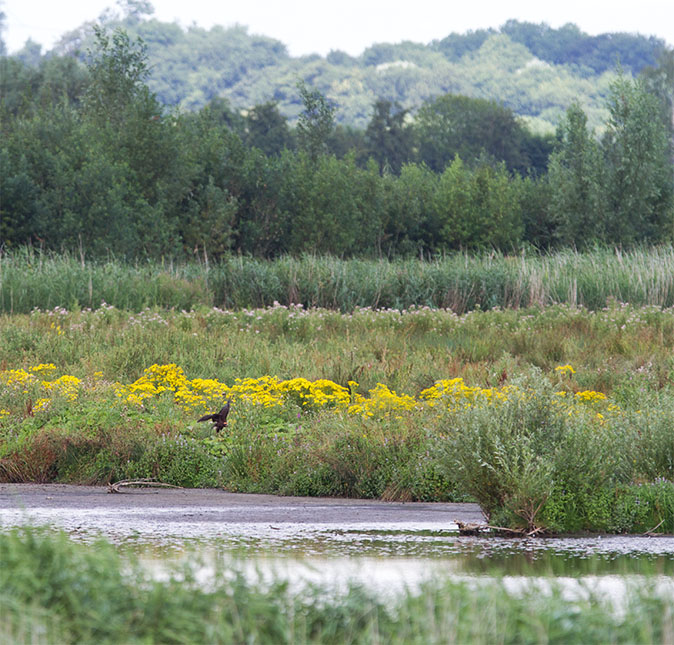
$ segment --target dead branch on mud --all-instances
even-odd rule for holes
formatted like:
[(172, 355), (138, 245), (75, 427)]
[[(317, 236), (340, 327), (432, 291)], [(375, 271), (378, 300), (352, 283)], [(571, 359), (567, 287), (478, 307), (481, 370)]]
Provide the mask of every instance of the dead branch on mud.
[(532, 530), (520, 529), (515, 529), (484, 524), (471, 524), (455, 520), (460, 535), (470, 535), (475, 536), (482, 535), (484, 531), (490, 530), (511, 537), (534, 537), (546, 531), (543, 527), (537, 527)]
[(140, 479), (136, 480), (122, 480), (115, 483), (108, 483), (108, 493), (123, 493), (122, 488), (131, 487), (165, 488), (182, 489), (183, 487), (161, 482), (154, 481), (150, 479)]

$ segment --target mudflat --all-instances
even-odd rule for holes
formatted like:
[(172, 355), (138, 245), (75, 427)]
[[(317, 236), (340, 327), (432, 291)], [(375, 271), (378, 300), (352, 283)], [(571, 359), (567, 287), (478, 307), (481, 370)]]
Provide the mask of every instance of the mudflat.
[(454, 525), (457, 520), (468, 523), (485, 521), (477, 504), (461, 503), (386, 502), (374, 500), (331, 498), (289, 497), (259, 494), (234, 493), (219, 489), (123, 488), (121, 493), (110, 493), (106, 486), (82, 486), (58, 484), (0, 484), (0, 515), (9, 510), (11, 515), (24, 511), (28, 515), (35, 510), (40, 516), (47, 510), (66, 518), (71, 513), (80, 517), (87, 512), (106, 515), (109, 519), (122, 518), (130, 514), (163, 521), (168, 525), (175, 522), (209, 522), (321, 524), (394, 524), (425, 523)]

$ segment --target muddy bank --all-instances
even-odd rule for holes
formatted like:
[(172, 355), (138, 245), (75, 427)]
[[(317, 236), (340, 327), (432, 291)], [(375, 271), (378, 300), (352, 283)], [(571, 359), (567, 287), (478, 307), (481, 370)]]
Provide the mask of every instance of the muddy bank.
[(77, 486), (53, 484), (0, 484), (0, 526), (6, 527), (27, 523), (51, 524), (72, 531), (98, 531), (108, 535), (161, 535), (208, 536), (240, 532), (246, 526), (257, 525), (256, 533), (267, 529), (273, 531), (296, 530), (302, 526), (343, 528), (352, 526), (378, 528), (454, 529), (457, 521), (478, 522), (485, 520), (476, 504), (438, 503), (404, 503), (349, 499), (284, 497), (265, 495), (232, 493), (217, 489), (125, 489), (123, 493), (111, 494), (106, 487)]
[[(201, 518), (204, 522), (213, 518), (213, 512), (217, 512), (218, 519), (251, 522), (335, 523), (374, 522), (427, 522), (452, 524), (457, 520), (468, 522), (483, 521), (484, 517), (476, 504), (441, 503), (405, 503), (333, 498), (312, 498), (233, 493), (217, 489), (125, 489), (121, 494), (109, 494), (107, 487), (52, 484), (0, 484), (0, 511), (11, 509), (39, 509), (84, 510), (135, 511), (143, 509), (150, 513), (155, 509), (170, 510), (167, 521), (179, 521), (184, 518)], [(199, 511), (210, 511), (200, 515)]]

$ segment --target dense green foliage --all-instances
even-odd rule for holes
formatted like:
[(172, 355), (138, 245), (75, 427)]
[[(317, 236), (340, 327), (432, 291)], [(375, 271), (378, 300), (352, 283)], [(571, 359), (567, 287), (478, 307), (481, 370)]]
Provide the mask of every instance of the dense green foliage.
[(218, 573), (214, 584), (203, 590), (196, 582), (196, 565), (188, 565), (165, 581), (154, 581), (140, 567), (130, 567), (110, 544), (101, 540), (92, 546), (71, 542), (64, 534), (24, 528), (0, 535), (0, 610), (3, 616), (0, 634), (5, 642), (20, 643), (52, 642), (69, 643), (174, 643), (195, 642), (222, 643), (245, 642), (277, 645), (287, 643), (477, 643), (630, 643), (665, 642), (672, 638), (672, 602), (667, 592), (658, 592), (649, 583), (628, 589), (621, 611), (595, 593), (579, 594), (569, 600), (555, 584), (546, 594), (534, 585), (512, 594), (501, 581), (483, 585), (440, 581), (424, 584), (419, 590), (384, 599), (354, 586), (339, 594), (319, 587), (292, 592), (284, 582), (257, 585), (215, 563)]
[(619, 74), (606, 84), (606, 122), (602, 139), (595, 139), (584, 110), (573, 103), (559, 125), (557, 138), (533, 133), (507, 104), (450, 93), (424, 100), (416, 112), (380, 94), (366, 129), (356, 130), (336, 124), (337, 105), (312, 85), (295, 82), (303, 107), (292, 129), (269, 96), (245, 113), (236, 112), (220, 97), (193, 113), (168, 112), (150, 86), (150, 45), (120, 29), (111, 34), (95, 26), (93, 46), (84, 69), (71, 57), (46, 57), (34, 68), (13, 57), (0, 58), (2, 86), (0, 240), (5, 248), (31, 244), (98, 257), (111, 253), (123, 258), (217, 258), (232, 251), (262, 257), (309, 252), (353, 256), (427, 255), (458, 249), (518, 250), (523, 247), (590, 246), (596, 243), (623, 245), (671, 241), (674, 219), (671, 104), (672, 82), (668, 50), (638, 81)]
[(448, 429), (447, 464), (455, 474), (457, 488), (477, 499), (492, 525), (521, 528), (526, 531), (547, 530), (565, 532), (594, 531), (614, 533), (644, 533), (657, 528), (664, 533), (674, 533), (674, 445), (671, 439), (672, 402), (671, 393), (659, 396), (649, 393), (639, 401), (639, 411), (626, 407), (619, 415), (578, 416), (559, 405), (560, 396), (543, 380), (523, 397), (512, 397), (504, 404), (470, 412), (450, 421)]

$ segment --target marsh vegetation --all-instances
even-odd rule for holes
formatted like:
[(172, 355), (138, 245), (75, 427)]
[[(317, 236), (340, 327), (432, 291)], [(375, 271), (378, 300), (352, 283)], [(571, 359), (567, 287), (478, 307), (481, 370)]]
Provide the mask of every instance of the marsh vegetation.
[[(105, 482), (116, 479), (150, 477), (185, 486), (222, 486), (239, 491), (412, 500), (477, 500), (493, 523), (523, 530), (637, 532), (674, 530), (674, 446), (670, 429), (673, 412), (671, 347), (674, 342), (674, 323), (670, 310), (613, 303), (597, 311), (566, 305), (521, 309), (455, 312), (421, 307), (398, 310), (355, 309), (349, 313), (292, 306), (237, 310), (200, 307), (190, 311), (147, 309), (131, 314), (107, 304), (96, 309), (36, 311), (0, 318), (3, 353), (0, 401), (0, 474), (5, 481)], [(228, 432), (216, 433), (195, 421), (232, 396)]]

